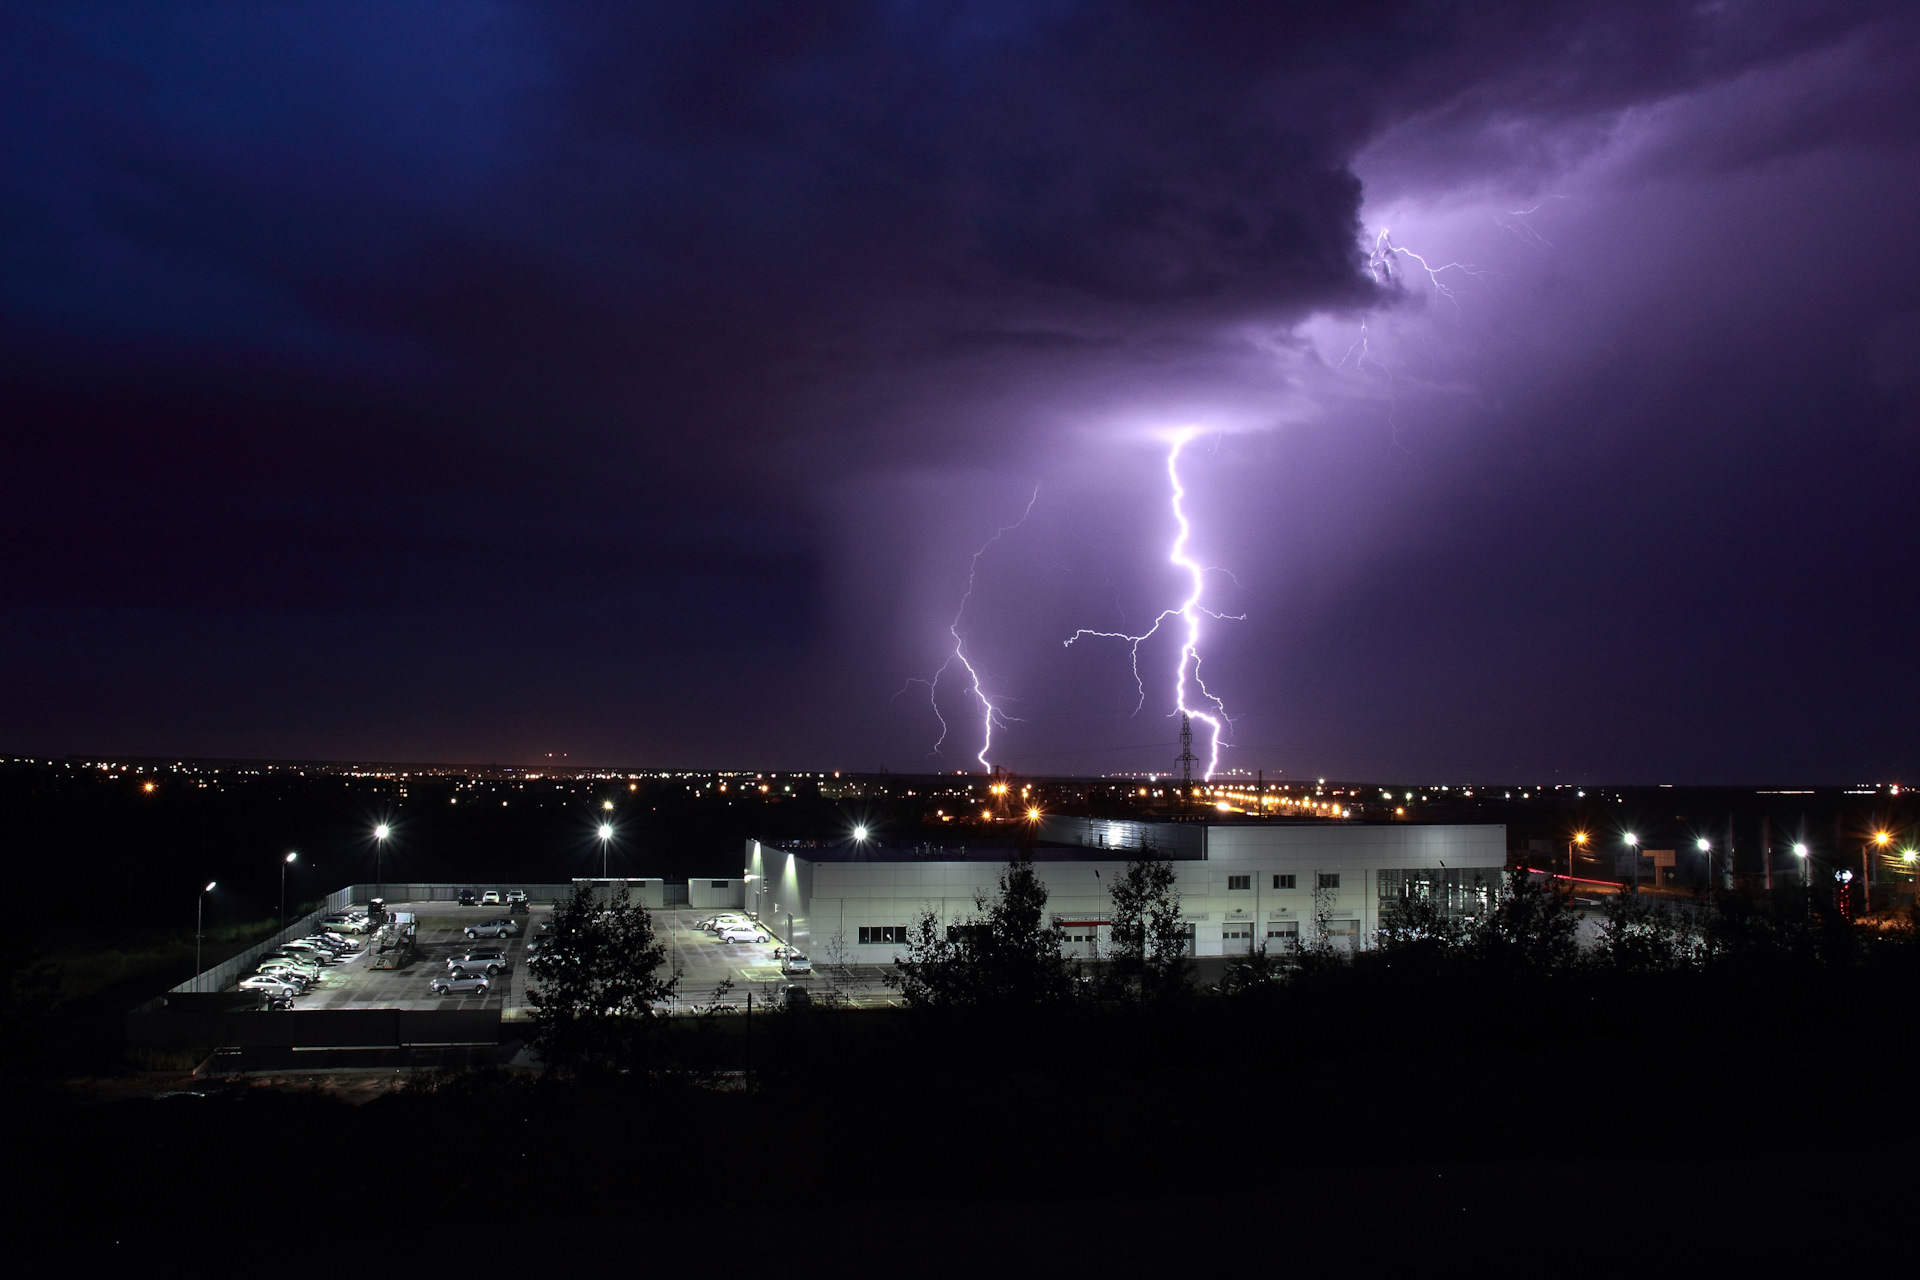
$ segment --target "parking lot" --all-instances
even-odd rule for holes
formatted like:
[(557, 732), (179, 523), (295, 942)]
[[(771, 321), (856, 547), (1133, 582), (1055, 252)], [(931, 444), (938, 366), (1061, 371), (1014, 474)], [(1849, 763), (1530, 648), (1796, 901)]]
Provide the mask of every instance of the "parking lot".
[[(370, 969), (371, 949), (368, 945), (325, 970), (318, 985), (294, 1001), (296, 1009), (390, 1008), (424, 1010), (498, 1007), (509, 1021), (529, 1010), (525, 946), (551, 912), (545, 904), (513, 916), (499, 906), (464, 907), (445, 902), (393, 902), (389, 910), (412, 913), (417, 921), (417, 953), (401, 969)], [(884, 970), (874, 966), (853, 966), (845, 973), (796, 977), (781, 974), (776, 943), (726, 943), (693, 926), (712, 912), (685, 909), (654, 911), (655, 928), (667, 950), (667, 966), (683, 973), (673, 1011), (681, 1014), (715, 1003), (743, 1006), (750, 991), (756, 1004), (771, 1002), (788, 986), (838, 989), (855, 1005), (893, 1004), (898, 998), (883, 985)], [(446, 975), (448, 958), (470, 949), (498, 949), (511, 962), (508, 971), (490, 979), (488, 992), (438, 995), (427, 988), (434, 978)], [(469, 940), (462, 931), (471, 924), (512, 917), (523, 931), (515, 938)], [(716, 1000), (715, 993), (728, 980), (734, 985)]]

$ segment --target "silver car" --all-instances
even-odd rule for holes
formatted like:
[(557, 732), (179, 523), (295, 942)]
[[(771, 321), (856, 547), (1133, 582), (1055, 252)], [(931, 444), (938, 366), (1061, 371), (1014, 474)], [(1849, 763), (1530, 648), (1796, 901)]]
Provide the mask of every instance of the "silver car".
[(464, 932), (469, 939), (484, 937), (511, 938), (519, 935), (520, 929), (518, 923), (510, 919), (491, 919), (465, 928)]
[(475, 992), (485, 995), (491, 986), (485, 975), (461, 970), (432, 980), (429, 985), (431, 993), (443, 995), (456, 993), (463, 994)]
[(301, 993), (301, 989), (292, 984), (267, 975), (258, 974), (242, 979), (238, 984), (239, 989), (245, 991), (259, 991), (271, 996), (284, 996), (290, 998)]
[(510, 966), (510, 962), (504, 952), (497, 950), (476, 950), (457, 954), (449, 958), (447, 962), (449, 971), (483, 971), (490, 976), (506, 971)]

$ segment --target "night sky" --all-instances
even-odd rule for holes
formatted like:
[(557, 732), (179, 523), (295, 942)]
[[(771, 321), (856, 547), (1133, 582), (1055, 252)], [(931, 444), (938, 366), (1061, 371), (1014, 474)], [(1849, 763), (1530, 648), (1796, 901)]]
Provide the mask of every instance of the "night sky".
[(1917, 775), (1920, 470), (1920, 18), (1903, 4), (680, 4), (106, 4), (0, 5), (0, 751), (773, 768), (977, 769), (981, 711), (952, 666), (938, 685), (946, 743), (923, 681), (951, 655), (954, 618), (986, 688), (1008, 713), (990, 758), (1028, 774), (1172, 768), (1171, 648), (1143, 645), (1141, 711), (1124, 642), (1061, 643), (1078, 628), (1137, 632), (1183, 597), (1165, 467), (1169, 430), (1197, 428), (1181, 459), (1207, 608), (1203, 672), (1233, 718), (1222, 767), (1306, 775), (1554, 782), (1892, 781)]

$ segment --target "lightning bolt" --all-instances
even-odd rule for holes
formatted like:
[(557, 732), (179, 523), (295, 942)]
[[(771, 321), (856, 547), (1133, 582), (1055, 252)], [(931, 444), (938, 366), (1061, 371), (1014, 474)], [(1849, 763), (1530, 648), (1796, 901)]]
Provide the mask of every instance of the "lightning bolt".
[[(1219, 620), (1244, 620), (1245, 615), (1224, 615), (1201, 606), (1207, 568), (1186, 554), (1192, 527), (1183, 507), (1187, 494), (1179, 474), (1178, 463), (1182, 448), (1200, 432), (1196, 428), (1184, 428), (1174, 434), (1166, 463), (1171, 492), (1171, 509), (1177, 528), (1168, 561), (1188, 574), (1190, 592), (1181, 604), (1162, 611), (1147, 630), (1139, 634), (1080, 629), (1062, 643), (1068, 648), (1084, 636), (1127, 641), (1139, 696), (1134, 715), (1144, 707), (1147, 689), (1139, 667), (1140, 646), (1159, 632), (1170, 619), (1179, 619), (1174, 629), (1185, 628), (1174, 672), (1172, 716), (1183, 714), (1208, 726), (1210, 746), (1205, 776), (1209, 780), (1218, 767), (1222, 732), (1231, 722), (1220, 699), (1207, 688), (1201, 674), (1201, 661), (1198, 651), (1201, 629), (1200, 614)], [(1189, 703), (1189, 688), (1199, 693), (1195, 703)]]
[(940, 681), (957, 662), (964, 672), (969, 692), (982, 708), (983, 744), (976, 757), (984, 768), (992, 768), (987, 756), (995, 727), (1005, 728), (1015, 717), (1008, 716), (984, 690), (979, 672), (965, 653), (965, 639), (960, 627), (976, 585), (981, 559), (1003, 536), (1024, 524), (1037, 501), (1037, 485), (1019, 519), (998, 529), (976, 551), (971, 559), (968, 582), (948, 631), (953, 643), (952, 652), (930, 679), (910, 678), (899, 693), (916, 684), (926, 686), (931, 708), (942, 727), (932, 753), (938, 754), (951, 731), (948, 721), (939, 708), (937, 694)]
[(1397, 282), (1401, 270), (1395, 266), (1395, 257), (1403, 258), (1417, 264), (1437, 292), (1457, 305), (1458, 300), (1443, 277), (1445, 272), (1456, 271), (1475, 278), (1484, 278), (1487, 273), (1475, 269), (1471, 265), (1451, 262), (1435, 267), (1421, 255), (1392, 242), (1390, 229), (1383, 227), (1377, 234), (1367, 262), (1368, 270), (1381, 285), (1390, 286)]

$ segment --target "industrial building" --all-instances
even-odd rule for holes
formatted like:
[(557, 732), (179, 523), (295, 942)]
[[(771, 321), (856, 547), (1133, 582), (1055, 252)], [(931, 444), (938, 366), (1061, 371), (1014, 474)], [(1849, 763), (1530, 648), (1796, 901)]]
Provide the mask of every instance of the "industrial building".
[(974, 912), (976, 898), (993, 894), (1002, 867), (1014, 857), (1029, 853), (1049, 893), (1049, 909), (1074, 955), (1091, 955), (1108, 944), (1109, 887), (1133, 859), (1150, 855), (1173, 863), (1192, 953), (1205, 957), (1296, 945), (1321, 929), (1338, 944), (1358, 947), (1379, 928), (1382, 911), (1406, 893), (1438, 897), (1448, 913), (1467, 917), (1484, 908), (1507, 863), (1504, 824), (1447, 825), (1400, 822), (1235, 820), (1149, 821), (1042, 816), (1026, 840), (867, 835), (822, 840), (746, 841), (745, 907), (789, 944), (829, 963), (887, 964), (904, 951), (910, 925), (927, 909), (949, 922)]

